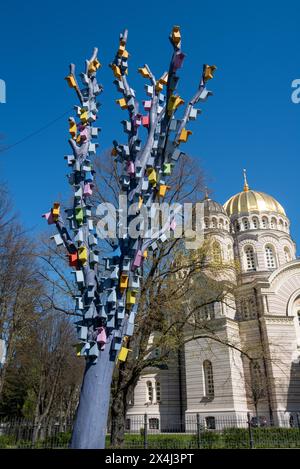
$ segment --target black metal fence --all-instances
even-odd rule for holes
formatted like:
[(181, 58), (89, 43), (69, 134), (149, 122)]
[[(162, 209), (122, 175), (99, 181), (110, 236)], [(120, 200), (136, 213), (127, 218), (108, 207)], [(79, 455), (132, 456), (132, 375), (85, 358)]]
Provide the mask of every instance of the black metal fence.
[[(174, 416), (169, 414), (153, 415), (149, 414), (139, 415), (128, 415), (125, 424), (125, 433), (123, 442), (117, 448), (136, 449), (199, 449), (238, 448), (300, 448), (300, 412), (277, 416), (277, 422), (272, 422), (264, 416), (256, 416), (250, 413), (232, 417), (195, 414), (186, 415), (183, 421)], [(0, 448), (33, 448), (37, 449), (48, 448), (56, 449), (63, 448), (68, 448), (72, 429), (72, 422), (61, 422), (57, 421), (39, 424), (23, 419), (4, 419), (0, 420)], [(116, 448), (117, 444), (111, 445), (111, 428), (108, 428), (106, 448)]]

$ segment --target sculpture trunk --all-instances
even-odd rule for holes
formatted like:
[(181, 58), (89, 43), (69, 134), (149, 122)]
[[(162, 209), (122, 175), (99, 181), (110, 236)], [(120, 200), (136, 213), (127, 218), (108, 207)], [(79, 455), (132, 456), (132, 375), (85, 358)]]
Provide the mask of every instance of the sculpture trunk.
[(110, 359), (110, 348), (108, 345), (99, 355), (97, 362), (93, 364), (87, 361), (80, 395), (80, 399), (76, 414), (70, 447), (78, 449), (105, 449), (105, 443), (110, 397), (110, 391), (112, 378), (115, 362)]

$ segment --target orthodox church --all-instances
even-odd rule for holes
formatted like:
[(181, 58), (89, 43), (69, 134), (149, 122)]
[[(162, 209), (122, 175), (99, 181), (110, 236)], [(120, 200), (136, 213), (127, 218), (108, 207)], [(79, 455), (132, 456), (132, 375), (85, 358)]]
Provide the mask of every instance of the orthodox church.
[(244, 188), (222, 205), (206, 196), (204, 200), (204, 215), (205, 237), (211, 239), (223, 260), (237, 262), (240, 273), (236, 273), (234, 295), (231, 301), (211, 304), (207, 308), (206, 314), (220, 338), (234, 345), (230, 347), (221, 342), (202, 338), (187, 342), (166, 369), (145, 369), (136, 387), (127, 415), (127, 429), (132, 430), (135, 416), (149, 415), (149, 428), (163, 431), (187, 429), (189, 421), (198, 413), (208, 428), (218, 428), (218, 422), (233, 422), (244, 418), (248, 413), (261, 416), (274, 425), (287, 425), (292, 413), (300, 412), (300, 260), (296, 256), (296, 247), (290, 235), (290, 222), (281, 204), (270, 195), (250, 189), (244, 172)]

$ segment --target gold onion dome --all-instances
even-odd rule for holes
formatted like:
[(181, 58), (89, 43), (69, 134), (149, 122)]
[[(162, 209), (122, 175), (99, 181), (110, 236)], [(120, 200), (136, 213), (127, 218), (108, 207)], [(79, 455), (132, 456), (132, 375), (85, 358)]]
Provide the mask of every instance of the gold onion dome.
[(285, 210), (278, 201), (277, 201), (271, 196), (262, 192), (250, 190), (247, 181), (246, 176), (246, 172), (244, 169), (244, 190), (241, 192), (233, 196), (224, 204), (224, 208), (226, 212), (229, 217), (236, 215), (253, 212), (257, 213), (266, 212), (274, 212), (284, 216), (286, 216)]

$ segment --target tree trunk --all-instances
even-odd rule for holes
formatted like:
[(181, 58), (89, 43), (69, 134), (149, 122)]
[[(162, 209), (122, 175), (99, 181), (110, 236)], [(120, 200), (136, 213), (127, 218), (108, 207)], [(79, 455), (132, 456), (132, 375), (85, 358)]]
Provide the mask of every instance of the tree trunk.
[(115, 361), (110, 358), (110, 344), (107, 344), (105, 350), (101, 351), (95, 364), (87, 361), (81, 390), (79, 404), (77, 409), (70, 447), (74, 449), (101, 449), (105, 448), (105, 442), (110, 396), (110, 391)]
[(124, 391), (118, 391), (114, 397), (111, 408), (111, 437), (110, 439), (112, 447), (117, 448), (122, 446), (124, 442), (126, 413), (127, 409), (125, 404), (126, 400), (126, 390)]

